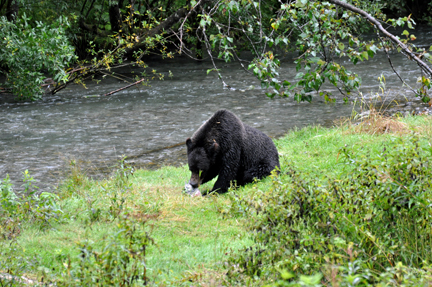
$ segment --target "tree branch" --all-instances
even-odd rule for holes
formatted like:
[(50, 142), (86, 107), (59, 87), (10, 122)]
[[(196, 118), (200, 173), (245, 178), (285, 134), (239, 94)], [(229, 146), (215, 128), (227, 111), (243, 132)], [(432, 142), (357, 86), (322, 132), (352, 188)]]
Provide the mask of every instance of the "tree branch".
[(133, 47), (125, 49), (125, 54), (130, 54), (131, 52), (141, 48), (145, 47), (146, 43), (145, 44), (146, 36), (152, 37), (158, 34), (160, 34), (165, 30), (167, 30), (180, 20), (182, 18), (186, 16), (189, 10), (185, 8), (181, 8), (175, 12), (157, 26), (152, 29), (141, 34), (144, 35), (139, 37), (140, 41), (140, 42), (136, 43)]
[(136, 85), (140, 83), (146, 79), (143, 78), (133, 83), (126, 86), (110, 92), (103, 95), (104, 96), (106, 96), (111, 95), (120, 91)]
[[(400, 75), (396, 70), (394, 67), (389, 54), (388, 50), (385, 48), (384, 48), (384, 52), (385, 52), (390, 65), (393, 71), (397, 76), (401, 82), (405, 85), (415, 94), (417, 94), (415, 90), (408, 84), (404, 81)], [(380, 35), (378, 35), (378, 37), (384, 46), (384, 41)]]
[(186, 16), (189, 11), (189, 10), (185, 8), (181, 8), (175, 12), (166, 19), (166, 20), (162, 22), (157, 26), (146, 33), (147, 35), (151, 37), (156, 35), (162, 33), (163, 30), (166, 30), (172, 26), (176, 23), (182, 18)]
[(408, 59), (415, 61), (424, 72), (432, 79), (432, 69), (412, 52), (408, 47), (408, 46), (403, 43), (392, 34), (385, 30), (379, 21), (366, 12), (358, 8), (347, 3), (336, 0), (328, 0), (329, 2), (342, 7), (355, 13), (359, 14), (364, 17), (378, 29), (382, 33), (401, 48), (407, 55)]

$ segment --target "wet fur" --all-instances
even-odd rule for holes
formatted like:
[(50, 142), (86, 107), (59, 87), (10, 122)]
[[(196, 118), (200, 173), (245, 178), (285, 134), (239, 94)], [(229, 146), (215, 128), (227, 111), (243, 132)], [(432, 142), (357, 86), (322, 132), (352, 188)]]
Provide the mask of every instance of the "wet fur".
[(227, 192), (232, 182), (240, 186), (251, 182), (255, 179), (260, 179), (267, 176), (276, 168), (280, 167), (279, 163), (278, 152), (272, 140), (266, 135), (260, 131), (245, 124), (234, 114), (226, 110), (221, 110), (217, 112), (208, 120), (194, 133), (192, 137), (186, 140), (189, 167), (192, 173), (190, 184), (195, 187), (205, 183), (218, 176), (218, 178), (212, 190), (221, 193)]

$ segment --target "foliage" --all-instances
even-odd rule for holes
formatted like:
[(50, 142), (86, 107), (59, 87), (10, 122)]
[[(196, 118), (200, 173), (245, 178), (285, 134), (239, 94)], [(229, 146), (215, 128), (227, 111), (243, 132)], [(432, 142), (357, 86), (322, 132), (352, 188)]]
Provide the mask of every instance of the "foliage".
[(63, 220), (63, 212), (58, 203), (60, 198), (55, 194), (47, 192), (36, 193), (38, 188), (34, 185), (34, 180), (27, 170), (23, 174), (23, 182), (24, 192), (22, 197), (17, 196), (14, 191), (8, 175), (4, 180), (0, 182), (0, 223), (0, 236), (6, 239), (12, 239), (19, 235), (21, 228), (21, 223), (28, 222), (39, 225), (41, 229), (44, 229), (51, 226), (52, 222), (57, 222)]
[[(136, 81), (143, 79), (147, 80), (141, 83), (145, 86), (150, 79), (164, 80), (164, 75), (153, 69), (148, 69), (148, 65), (143, 61), (143, 57), (157, 52), (163, 57), (173, 58), (173, 53), (166, 48), (168, 43), (165, 30), (158, 33), (150, 32), (158, 27), (159, 20), (150, 9), (146, 9), (143, 3), (137, 3), (118, 10), (118, 20), (120, 27), (114, 28), (114, 24), (106, 21), (113, 21), (111, 16), (114, 1), (101, 1), (102, 3), (89, 8), (85, 18), (82, 14), (76, 21), (80, 28), (74, 27), (73, 41), (80, 59), (75, 67), (68, 72), (68, 81), (64, 83), (57, 83), (50, 93), (55, 93), (64, 88), (70, 83), (74, 82), (85, 86), (85, 80), (92, 79), (98, 82), (108, 76), (123, 80), (127, 82), (131, 80)], [(123, 67), (129, 65), (140, 68), (140, 72), (130, 77), (116, 73), (114, 68)], [(89, 41), (88, 33), (94, 33)], [(85, 20), (94, 24), (86, 24)], [(84, 2), (82, 10), (86, 6)]]
[(392, 1), (387, 1), (383, 2), (386, 12), (391, 15), (401, 16), (410, 15), (418, 22), (431, 23), (432, 19), (431, 15), (432, 7), (432, 2), (425, 0), (409, 0), (411, 1), (403, 0), (396, 0)]
[(147, 248), (149, 244), (154, 243), (152, 239), (144, 229), (145, 222), (136, 222), (126, 214), (122, 214), (116, 228), (108, 237), (103, 240), (104, 244), (101, 248), (97, 243), (88, 241), (79, 243), (80, 255), (73, 259), (69, 258), (68, 262), (65, 263), (66, 271), (63, 275), (64, 281), (58, 285), (63, 286), (139, 286), (146, 285), (148, 278), (147, 278), (145, 257)]
[[(336, 59), (347, 56), (354, 64), (360, 61), (367, 60), (375, 54), (378, 48), (372, 41), (364, 41), (357, 35), (364, 32), (365, 26), (363, 20), (350, 11), (341, 11), (333, 5), (327, 2), (313, 1), (293, 1), (289, 3), (242, 1), (223, 1), (202, 17), (201, 26), (203, 33), (213, 34), (207, 37), (212, 48), (219, 51), (218, 57), (227, 61), (237, 58), (237, 51), (246, 50), (250, 51), (254, 57), (248, 67), (261, 82), (263, 88), (268, 89), (267, 96), (272, 97), (278, 95), (286, 97), (293, 96), (296, 101), (311, 101), (312, 97), (310, 93), (314, 91), (325, 97), (327, 101), (331, 101), (331, 93), (322, 90), (322, 86), (326, 80), (347, 96), (360, 85), (360, 78), (355, 74), (346, 70)], [(284, 56), (285, 52), (298, 50), (299, 54), (296, 59), (297, 71), (295, 83), (289, 81), (279, 74), (280, 62), (279, 58)], [(379, 12), (380, 5), (369, 5), (364, 8), (374, 14)]]
[[(117, 219), (114, 230), (109, 232), (104, 240), (105, 245), (100, 248), (99, 241), (95, 243), (88, 240), (79, 243), (77, 247), (80, 251), (80, 256), (75, 257), (57, 250), (53, 253), (58, 253), (58, 257), (66, 268), (58, 284), (62, 286), (74, 286), (91, 285), (104, 286), (108, 285), (135, 286), (144, 284), (147, 280), (145, 260), (147, 245), (153, 242), (146, 230), (145, 224), (148, 219), (135, 219), (124, 206), (126, 199), (123, 195), (130, 190), (131, 184), (130, 180), (134, 170), (125, 164), (123, 159), (120, 163), (120, 168), (116, 171), (108, 190), (102, 188), (109, 196), (109, 204), (106, 210), (99, 207), (95, 210), (89, 200), (90, 195), (83, 193), (84, 199), (89, 204), (88, 208), (90, 223), (101, 220), (103, 214), (113, 220)], [(55, 194), (44, 192), (36, 194), (38, 188), (34, 184), (34, 179), (26, 170), (23, 174), (23, 196), (16, 196), (8, 175), (0, 184), (0, 236), (0, 245), (4, 247), (0, 255), (0, 260), (10, 260), (12, 255), (18, 258), (1, 266), (0, 272), (7, 272), (10, 279), (9, 284), (26, 280), (20, 277), (25, 270), (36, 269), (43, 273), (42, 277), (46, 277), (49, 272), (41, 263), (34, 265), (30, 258), (22, 258), (18, 256), (22, 251), (12, 244), (18, 241), (23, 229), (38, 224), (44, 228), (65, 218), (77, 218), (68, 212), (65, 216), (59, 206), (61, 200), (66, 201), (75, 195), (68, 190), (62, 194), (62, 199)], [(13, 239), (11, 246), (6, 246), (7, 241)], [(75, 183), (80, 184), (87, 181), (81, 181), (83, 176), (78, 176), (81, 180)], [(73, 178), (77, 178), (78, 171), (74, 170)], [(84, 216), (84, 222), (89, 222)], [(75, 184), (75, 188), (80, 186)]]
[(297, 276), (287, 271), (280, 272), (280, 280), (264, 286), (269, 287), (277, 287), (290, 286), (294, 287), (307, 286), (326, 286), (326, 284), (322, 284), (323, 279), (328, 282), (330, 286), (339, 286), (343, 287), (360, 286), (371, 286), (370, 282), (375, 282), (374, 286), (428, 286), (432, 283), (431, 269), (429, 265), (421, 269), (416, 269), (406, 266), (399, 262), (393, 267), (388, 267), (384, 272), (376, 274), (367, 268), (365, 263), (360, 260), (356, 260), (352, 262), (347, 262), (339, 266), (332, 266), (328, 272), (327, 276), (323, 278), (323, 274), (319, 273), (312, 275), (301, 275)]
[(420, 270), (432, 260), (432, 239), (430, 229), (432, 222), (431, 182), (429, 177), (432, 167), (430, 161), (432, 150), (427, 142), (415, 136), (394, 138), (381, 146), (380, 150), (372, 150), (359, 147), (342, 147), (339, 152), (340, 160), (346, 164), (345, 172), (336, 177), (320, 177), (301, 174), (293, 167), (288, 168), (288, 175), (273, 178), (273, 183), (268, 190), (256, 190), (252, 196), (245, 197), (235, 196), (232, 212), (248, 215), (250, 219), (248, 228), (253, 232), (255, 244), (249, 247), (239, 254), (231, 256), (231, 275), (235, 277), (241, 274), (266, 278), (277, 278), (277, 270), (287, 270), (300, 274), (324, 274), (328, 281), (332, 279), (331, 270), (325, 270), (325, 266), (337, 266), (334, 268), (355, 268), (347, 263), (359, 265), (360, 282), (375, 284), (381, 280), (378, 276), (368, 276), (372, 273), (396, 272), (394, 268), (399, 264)]
[[(216, 71), (226, 87), (227, 86), (214, 58), (226, 61), (238, 61), (244, 69), (258, 77), (267, 96), (293, 97), (296, 101), (311, 101), (314, 94), (323, 96), (326, 102), (334, 102), (332, 91), (335, 87), (346, 99), (358, 90), (361, 84), (360, 76), (348, 70), (340, 59), (347, 59), (354, 64), (370, 59), (380, 50), (390, 55), (390, 51), (405, 52), (377, 30), (377, 36), (373, 41), (361, 36), (372, 27), (363, 17), (343, 7), (324, 1), (297, 0), (293, 1), (209, 1), (205, 0), (193, 1), (128, 1), (116, 0), (75, 1), (55, 0), (38, 2), (19, 0), (20, 4), (31, 17), (27, 18), (21, 9), (15, 22), (7, 22), (4, 17), (0, 24), (3, 31), (8, 31), (10, 40), (1, 39), (8, 48), (0, 56), (1, 65), (6, 67), (9, 88), (22, 99), (38, 99), (41, 95), (42, 73), (47, 73), (54, 76), (54, 87), (48, 91), (55, 94), (69, 83), (75, 82), (85, 84), (84, 79), (111, 76), (129, 81), (129, 77), (115, 74), (114, 68), (131, 64), (141, 68), (142, 73), (132, 78), (136, 81), (141, 78), (164, 78), (154, 70), (149, 71), (144, 57), (151, 54), (158, 54), (165, 58), (172, 58), (177, 53), (186, 55), (196, 60), (209, 56), (214, 66), (206, 72)], [(407, 25), (411, 29), (415, 24), (414, 20), (430, 21), (427, 11), (431, 9), (431, 5), (422, 0), (414, 1), (375, 1), (355, 0), (349, 2), (368, 13), (383, 23), (395, 26)], [(405, 30), (402, 35), (403, 42), (423, 60), (432, 61), (428, 52), (423, 48), (409, 45), (416, 36)], [(429, 102), (430, 74), (419, 76), (420, 88), (414, 92), (425, 102)], [(287, 55), (296, 62), (295, 77), (280, 72)], [(66, 37), (72, 42), (80, 62), (66, 73), (65, 68), (74, 59), (74, 53), (67, 44)], [(389, 18), (381, 12), (395, 12), (400, 18)], [(17, 49), (23, 42), (26, 49)], [(39, 54), (34, 48), (44, 50)], [(53, 37), (54, 30), (60, 37)], [(22, 29), (24, 23), (30, 28)], [(51, 25), (54, 19), (60, 19)]]
[[(28, 258), (19, 255), (21, 247), (17, 243), (16, 241), (0, 241), (0, 274), (0, 286), (6, 286), (10, 287), (15, 286), (22, 286), (26, 283), (34, 286), (34, 282), (31, 280), (23, 280), (22, 277), (26, 270), (30, 268), (36, 269), (38, 266), (36, 258)], [(3, 273), (5, 271), (7, 275)]]
[[(361, 81), (360, 76), (347, 70), (343, 61), (347, 59), (354, 64), (369, 60), (380, 50), (386, 53), (391, 64), (390, 50), (403, 54), (412, 60), (423, 63), (421, 59), (431, 62), (430, 56), (426, 49), (413, 46), (410, 42), (416, 37), (405, 30), (403, 44), (396, 43), (399, 37), (389, 37), (389, 32), (379, 28), (386, 24), (396, 27), (407, 25), (411, 30), (416, 23), (410, 15), (396, 19), (388, 18), (381, 12), (386, 3), (382, 1), (352, 1), (352, 8), (339, 4), (335, 6), (334, 2), (297, 0), (285, 2), (278, 1), (221, 1), (216, 4), (212, 3), (202, 10), (200, 25), (197, 31), (208, 50), (213, 50), (214, 56), (209, 52), (214, 67), (207, 72), (216, 71), (222, 80), (222, 76), (215, 63), (213, 56), (228, 61), (237, 60), (260, 80), (267, 96), (272, 97), (278, 95), (284, 97), (293, 96), (296, 101), (311, 101), (314, 93), (323, 97), (328, 102), (333, 102), (331, 89), (336, 87), (345, 99), (359, 88)], [(415, 92), (425, 102), (429, 102), (430, 79), (432, 71), (426, 63), (420, 65), (422, 76), (419, 81), (422, 87)], [(295, 77), (279, 72), (285, 58), (292, 58), (297, 65)], [(371, 40), (363, 36), (368, 29), (374, 27), (377, 37)], [(402, 82), (406, 84), (396, 70), (392, 67)], [(362, 18), (367, 12), (369, 17), (365, 17), (369, 23)], [(286, 54), (294, 51), (299, 54)], [(254, 58), (250, 60), (249, 54)]]
[[(79, 163), (73, 163), (71, 178), (60, 184), (58, 190), (59, 200), (57, 204), (62, 208), (64, 220), (58, 223), (52, 222), (51, 228), (41, 230), (32, 220), (20, 222), (20, 232), (11, 240), (0, 237), (0, 274), (29, 277), (33, 280), (32, 284), (65, 286), (102, 285), (110, 279), (132, 285), (143, 285), (145, 277), (148, 286), (177, 286), (188, 285), (191, 281), (196, 283), (223, 277), (225, 273), (219, 263), (226, 258), (225, 253), (228, 247), (237, 249), (250, 240), (244, 235), (244, 229), (236, 220), (228, 218), (222, 219), (219, 210), (227, 204), (228, 199), (223, 197), (210, 199), (185, 197), (180, 190), (189, 172), (186, 167), (166, 167), (156, 170), (134, 170), (121, 161), (119, 169), (106, 179), (92, 180), (79, 167)], [(101, 212), (90, 222), (88, 198), (93, 199), (92, 208)], [(107, 274), (103, 279), (93, 283), (98, 274)], [(4, 279), (0, 284), (13, 284), (8, 279)], [(141, 243), (145, 242), (147, 236), (148, 242), (144, 249)], [(113, 282), (103, 286), (117, 284)], [(79, 282), (91, 282), (87, 284)]]
[(110, 200), (109, 215), (114, 219), (118, 217), (122, 212), (124, 210), (124, 206), (127, 198), (127, 194), (131, 191), (132, 183), (130, 180), (134, 173), (134, 168), (126, 164), (125, 159), (127, 157), (122, 157), (119, 163), (119, 167), (116, 171), (113, 179), (114, 187), (110, 195)]
[(4, 17), (0, 17), (0, 44), (2, 48), (0, 51), (0, 64), (6, 67), (5, 73), (7, 77), (6, 86), (12, 90), (13, 94), (17, 95), (20, 99), (35, 100), (40, 98), (42, 94), (41, 85), (46, 77), (44, 74), (47, 73), (52, 76), (55, 82), (63, 82), (67, 80), (65, 69), (75, 58), (73, 47), (68, 42), (65, 31), (69, 24), (65, 18), (61, 17), (52, 24), (48, 24), (41, 22), (36, 22), (34, 27), (28, 23), (30, 19), (25, 14), (14, 22), (10, 22)]
[(134, 168), (125, 163), (125, 157), (122, 157), (118, 164), (119, 165), (111, 179), (109, 186), (100, 186), (109, 201), (108, 207), (107, 209), (101, 208), (98, 202), (101, 199), (97, 196), (92, 196), (89, 194), (84, 194), (87, 207), (86, 212), (88, 216), (85, 221), (91, 224), (92, 223), (99, 221), (103, 219), (110, 220), (114, 220), (122, 214), (127, 211), (125, 210), (126, 202), (132, 186), (131, 178), (133, 177), (134, 172)]

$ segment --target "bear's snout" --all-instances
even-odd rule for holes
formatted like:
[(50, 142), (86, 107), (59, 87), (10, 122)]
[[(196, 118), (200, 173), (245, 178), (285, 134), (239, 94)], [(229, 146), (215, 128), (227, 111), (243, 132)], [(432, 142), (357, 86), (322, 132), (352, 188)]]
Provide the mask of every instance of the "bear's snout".
[(195, 189), (199, 187), (199, 184), (196, 182), (189, 181), (189, 184)]
[(190, 185), (194, 188), (198, 188), (200, 184), (200, 179), (198, 174), (195, 174), (193, 173), (189, 182)]

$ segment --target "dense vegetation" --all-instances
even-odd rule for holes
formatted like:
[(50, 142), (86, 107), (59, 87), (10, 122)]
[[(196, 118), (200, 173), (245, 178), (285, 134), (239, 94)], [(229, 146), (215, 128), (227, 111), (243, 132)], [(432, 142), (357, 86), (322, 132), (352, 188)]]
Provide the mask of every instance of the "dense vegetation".
[[(281, 174), (231, 191), (223, 196), (190, 197), (180, 192), (189, 175), (187, 167), (165, 167), (157, 171), (135, 170), (122, 164), (109, 180), (91, 181), (75, 165), (71, 165), (70, 178), (60, 185), (57, 195), (38, 191), (30, 174), (24, 172), (25, 197), (17, 197), (7, 177), (0, 184), (0, 284), (10, 286), (55, 282), (56, 286), (136, 286), (144, 284), (162, 286), (261, 286), (266, 284), (273, 286), (428, 286), (432, 283), (431, 272), (432, 247), (431, 228), (432, 224), (431, 179), (431, 118), (426, 116), (391, 119), (372, 113), (356, 126), (348, 123), (333, 129), (310, 127), (291, 132), (275, 142), (281, 155)], [(211, 182), (201, 188), (211, 188)]]
[[(285, 273), (285, 279), (292, 279), (297, 274), (322, 274), (316, 277), (315, 285), (323, 281), (332, 286), (369, 285), (395, 280), (395, 284), (419, 285), (430, 284), (430, 268), (432, 244), (430, 228), (432, 222), (431, 195), (431, 182), (428, 178), (431, 171), (430, 157), (432, 151), (427, 140), (423, 141), (414, 135), (401, 138), (392, 138), (375, 147), (353, 146), (339, 148), (339, 162), (343, 166), (341, 174), (320, 174), (302, 172), (302, 169), (287, 165), (287, 177), (274, 180), (267, 190), (258, 190), (252, 194), (240, 195), (233, 207), (235, 211), (254, 215), (247, 225), (254, 233), (255, 244), (233, 260), (233, 272), (252, 276), (256, 275), (266, 278), (272, 278), (277, 271)], [(392, 277), (398, 272), (410, 274), (396, 279)], [(285, 286), (281, 283), (274, 286)]]
[[(3, 48), (0, 52), (0, 72), (6, 75), (3, 91), (11, 92), (20, 98), (33, 100), (41, 97), (43, 92), (56, 93), (72, 82), (83, 83), (96, 75), (115, 76), (131, 82), (156, 76), (161, 77), (154, 69), (148, 69), (145, 62), (148, 54), (159, 54), (164, 58), (182, 54), (195, 60), (210, 59), (214, 67), (207, 72), (216, 72), (224, 85), (229, 86), (215, 60), (236, 61), (260, 80), (267, 96), (290, 96), (299, 101), (310, 101), (314, 93), (323, 96), (328, 101), (332, 101), (332, 94), (321, 87), (324, 82), (332, 83), (345, 96), (355, 92), (361, 84), (360, 77), (344, 68), (337, 59), (347, 57), (354, 63), (367, 60), (380, 50), (391, 56), (392, 51), (402, 53), (419, 64), (420, 88), (410, 88), (427, 103), (432, 71), (427, 63), (431, 60), (427, 49), (413, 46), (409, 43), (416, 38), (411, 30), (417, 22), (430, 23), (431, 4), (427, 1), (378, 1), (354, 0), (347, 3), (336, 0), (326, 1), (279, 1), (275, 0), (261, 1), (201, 0), (197, 1), (91, 0), (68, 1), (64, 0), (37, 1), (21, 0), (1, 0), (0, 5), (0, 44)], [(296, 51), (297, 74), (295, 79), (287, 79), (278, 73), (281, 58), (288, 51)], [(113, 68), (127, 64), (142, 67), (142, 74), (133, 79), (116, 74)], [(382, 29), (392, 26), (406, 26), (399, 39)], [(368, 30), (378, 37), (368, 41), (361, 37)], [(382, 11), (396, 18), (388, 18)]]

